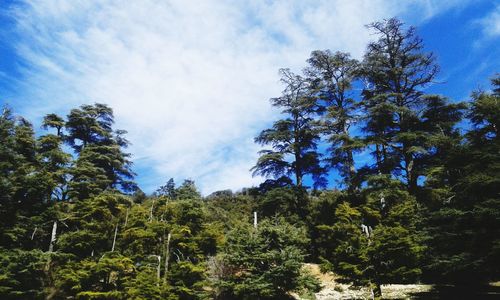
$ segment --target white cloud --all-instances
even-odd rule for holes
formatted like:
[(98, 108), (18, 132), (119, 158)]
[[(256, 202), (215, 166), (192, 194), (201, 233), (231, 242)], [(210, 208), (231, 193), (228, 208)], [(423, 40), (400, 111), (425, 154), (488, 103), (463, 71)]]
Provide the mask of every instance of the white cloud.
[(497, 4), (495, 7), (488, 15), (481, 19), (476, 22), (481, 26), (482, 26), (483, 34), (488, 38), (492, 38), (500, 36), (500, 4)]
[[(189, 1), (183, 0), (161, 1), (91, 1), (33, 0), (14, 11), (20, 39), (16, 49), (26, 62), (20, 97), (25, 101), (24, 113), (40, 116), (46, 113), (70, 108), (82, 103), (103, 102), (113, 106), (119, 128), (127, 129), (133, 145), (130, 149), (141, 171), (139, 178), (147, 184), (146, 191), (158, 186), (173, 175), (178, 179), (190, 177), (196, 180), (204, 193), (227, 188), (235, 189), (258, 183), (261, 179), (251, 177), (249, 170), (256, 160), (258, 148), (252, 141), (254, 136), (276, 118), (276, 112), (271, 109), (268, 99), (280, 93), (277, 71), (281, 66), (299, 70), (313, 49), (328, 49), (350, 51), (357, 57), (361, 54), (370, 35), (363, 25), (372, 21), (397, 15), (428, 18), (465, 1), (453, 1), (444, 6), (441, 1), (373, 1), (369, 0), (347, 1), (252, 1), (248, 3), (229, 1)], [(150, 171), (144, 171), (145, 166), (150, 166)]]

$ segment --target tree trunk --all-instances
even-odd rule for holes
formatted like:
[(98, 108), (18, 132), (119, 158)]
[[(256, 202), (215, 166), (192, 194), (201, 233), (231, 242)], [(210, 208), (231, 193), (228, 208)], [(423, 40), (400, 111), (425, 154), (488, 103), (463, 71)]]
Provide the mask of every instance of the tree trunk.
[[(354, 190), (353, 181), (355, 174), (355, 168), (354, 164), (353, 153), (351, 149), (347, 149), (345, 150), (347, 157), (347, 159), (344, 166), (348, 173), (346, 174), (347, 176), (346, 180), (348, 185), (348, 189), (349, 191), (353, 191)], [(341, 126), (342, 126), (343, 134), (347, 137), (349, 137), (349, 129), (348, 125), (344, 120)], [(349, 142), (344, 141), (343, 144), (344, 148)]]
[(115, 228), (113, 241), (112, 246), (111, 252), (114, 252), (116, 241), (118, 229), (118, 223), (117, 223)]
[(372, 298), (375, 299), (381, 299), (382, 295), (381, 289), (381, 285), (379, 283), (375, 283), (371, 285), (372, 291)]
[(302, 175), (298, 174), (296, 175), (297, 187), (301, 188), (299, 187), (302, 187), (303, 183), (302, 182)]
[(36, 232), (38, 228), (37, 226), (36, 226), (31, 236), (31, 240), (33, 240)]
[(169, 264), (170, 244), (171, 237), (171, 233), (169, 233), (167, 237), (166, 248), (164, 271), (163, 283), (166, 284), (167, 282), (167, 277)]
[(54, 245), (56, 240), (57, 226), (57, 221), (54, 221), (52, 231), (49, 247), (48, 253), (49, 252), (53, 252)]
[(161, 268), (161, 257), (159, 254), (157, 257), (158, 261), (157, 274), (157, 286), (161, 285), (160, 284), (160, 282), (161, 276), (160, 278)]
[(348, 190), (349, 192), (353, 192), (355, 188), (354, 179), (356, 171), (355, 168), (354, 163), (353, 154), (351, 150), (347, 150), (347, 159), (348, 177), (347, 182), (348, 186)]
[(417, 178), (418, 178), (415, 173), (415, 169), (414, 166), (415, 162), (412, 155), (410, 154), (405, 154), (405, 170), (407, 181), (407, 186), (408, 190), (411, 195), (415, 195), (417, 188)]
[(127, 207), (126, 215), (124, 225), (125, 228), (127, 226), (129, 214), (129, 209), (131, 208)]
[(375, 150), (376, 161), (378, 170), (377, 170), (380, 175), (382, 172), (381, 154), (380, 148), (379, 144), (375, 144), (376, 149)]
[(296, 149), (295, 158), (295, 167), (296, 183), (297, 187), (301, 188), (303, 184), (303, 177), (302, 170), (301, 157), (298, 149)]
[(150, 223), (153, 219), (153, 212), (155, 201), (156, 200), (153, 200), (150, 212), (149, 221)]

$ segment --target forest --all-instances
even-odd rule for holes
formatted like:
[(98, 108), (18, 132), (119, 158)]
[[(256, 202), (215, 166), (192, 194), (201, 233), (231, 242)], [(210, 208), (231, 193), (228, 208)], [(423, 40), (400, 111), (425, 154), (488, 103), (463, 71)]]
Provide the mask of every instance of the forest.
[(381, 286), (385, 284), (423, 283), (468, 286), (472, 289), (500, 280), (500, 83), (500, 74), (492, 74), (491, 86), (471, 92), (469, 101), (461, 102), (440, 95), (424, 93), (427, 87), (436, 84), (439, 68), (434, 53), (426, 51), (415, 29), (394, 18), (367, 25), (375, 39), (368, 44), (361, 60), (353, 59), (349, 53), (321, 50), (313, 51), (299, 74), (285, 68), (280, 70), (283, 92), (269, 102), (282, 113), (270, 128), (264, 129), (254, 140), (263, 147), (251, 172), (268, 179), (257, 187), (242, 187), (240, 191), (222, 190), (203, 197), (192, 179), (179, 183), (167, 179), (154, 193), (147, 195), (137, 185), (125, 130), (114, 128), (113, 108), (99, 103), (82, 105), (69, 111), (66, 116), (47, 114), (38, 133), (29, 121), (5, 105), (0, 116), (0, 299), (292, 299), (292, 292), (304, 299), (315, 299), (313, 294), (321, 289), (321, 281), (303, 268), (304, 263), (318, 264), (323, 272), (333, 272), (340, 280), (371, 289), (373, 298), (383, 297)]

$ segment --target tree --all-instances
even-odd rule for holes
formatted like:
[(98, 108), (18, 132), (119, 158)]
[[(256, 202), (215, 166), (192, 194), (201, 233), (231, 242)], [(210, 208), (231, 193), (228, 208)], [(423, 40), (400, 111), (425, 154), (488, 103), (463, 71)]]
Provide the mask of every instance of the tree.
[(425, 247), (423, 241), (423, 234), (419, 229), (420, 212), (415, 200), (401, 185), (399, 181), (392, 180), (383, 175), (371, 179), (368, 188), (364, 190), (366, 202), (362, 205), (355, 207), (346, 202), (342, 203), (335, 210), (335, 222), (331, 229), (335, 243), (330, 259), (325, 261), (326, 269), (331, 264), (335, 272), (358, 284), (371, 286), (376, 297), (381, 297), (380, 285), (388, 283), (404, 283), (415, 282), (422, 275), (421, 264)]
[(63, 136), (63, 129), (65, 125), (65, 123), (64, 119), (56, 114), (51, 113), (45, 116), (42, 123), (42, 128), (46, 130), (49, 128), (55, 128), (56, 130), (56, 134), (59, 138)]
[(131, 170), (132, 163), (129, 159), (130, 155), (121, 150), (127, 147), (129, 143), (123, 136), (126, 132), (122, 130), (113, 131), (112, 127), (114, 120), (112, 109), (103, 104), (83, 105), (77, 109), (72, 109), (65, 124), (66, 133), (65, 140), (75, 151), (79, 155), (70, 171), (72, 177), (69, 186), (71, 196), (80, 199), (87, 198), (109, 188), (120, 188), (128, 193), (137, 187), (133, 181), (134, 174)]
[(282, 188), (275, 188), (267, 192), (263, 196), (258, 199), (258, 204), (257, 208), (260, 216), (265, 217), (272, 217), (277, 216), (284, 217), (289, 223), (296, 223), (303, 222), (308, 213), (307, 211), (309, 199), (308, 193), (302, 189), (295, 187), (284, 187)]
[(433, 239), (429, 242), (432, 252), (431, 259), (427, 266), (428, 276), (437, 281), (468, 283), (485, 283), (498, 277), (500, 261), (500, 216), (498, 208), (500, 204), (500, 180), (498, 175), (500, 171), (500, 140), (498, 136), (498, 131), (500, 112), (500, 81), (498, 76), (492, 80), (494, 87), (493, 92), (476, 92), (472, 94), (472, 100), (468, 115), (474, 127), (466, 134), (466, 142), (454, 146), (445, 159), (441, 168), (435, 171), (431, 188), (445, 190), (435, 197), (437, 203), (429, 217), (428, 227)]
[(295, 183), (299, 188), (303, 186), (303, 176), (312, 175), (316, 186), (324, 186), (327, 182), (323, 176), (325, 172), (324, 168), (320, 165), (320, 156), (316, 150), (319, 139), (319, 132), (314, 117), (317, 111), (317, 107), (308, 82), (305, 78), (294, 74), (286, 68), (280, 71), (282, 77), (281, 81), (286, 85), (281, 97), (271, 98), (272, 105), (282, 109), (281, 113), (287, 117), (275, 122), (271, 128), (263, 131), (255, 138), (256, 142), (262, 145), (271, 145), (272, 150), (262, 150), (256, 165), (252, 169), (254, 175), (271, 176), (277, 178), (284, 176), (294, 175)]
[(352, 85), (359, 72), (359, 63), (354, 59), (352, 59), (348, 53), (340, 52), (332, 53), (330, 50), (322, 51), (317, 50), (312, 52), (308, 62), (309, 66), (306, 69), (306, 73), (311, 81), (318, 98), (318, 104), (325, 112), (322, 122), (323, 134), (325, 134), (330, 145), (329, 150), (330, 154), (327, 159), (330, 165), (338, 170), (351, 191), (357, 184), (354, 182), (356, 169), (355, 171), (353, 153), (363, 147), (359, 140), (352, 137), (349, 130), (355, 123), (357, 118), (356, 113), (357, 106), (356, 102), (352, 97)]
[(192, 199), (190, 200), (197, 199), (201, 199), (201, 195), (196, 186), (194, 181), (190, 179), (185, 179), (181, 185), (176, 189), (173, 191), (173, 195), (175, 195), (176, 199)]
[(40, 250), (30, 251), (25, 251), (18, 249), (10, 251), (1, 250), (0, 255), (0, 296), (4, 299), (44, 299), (45, 277), (43, 268), (46, 264), (47, 259), (47, 255)]
[[(253, 229), (249, 224), (234, 228), (227, 236), (227, 242), (218, 259), (219, 268), (212, 270), (215, 279), (213, 283), (216, 288), (216, 299), (283, 299), (289, 291), (300, 290), (304, 281), (301, 275), (301, 266), (304, 259), (303, 249), (307, 242), (304, 230), (288, 224), (281, 219), (272, 221), (265, 221), (260, 223), (257, 229)], [(315, 282), (311, 277), (309, 281)], [(316, 289), (320, 286), (316, 283)]]
[(367, 26), (379, 36), (377, 40), (369, 44), (363, 60), (363, 77), (367, 84), (363, 92), (363, 105), (367, 115), (365, 130), (367, 142), (375, 147), (374, 154), (377, 164), (376, 170), (383, 174), (403, 175), (410, 192), (415, 193), (419, 176), (416, 158), (421, 154), (422, 150), (418, 143), (419, 136), (415, 134), (415, 125), (419, 123), (419, 113), (425, 107), (426, 103), (422, 89), (433, 81), (439, 69), (435, 62), (434, 54), (423, 52), (423, 43), (421, 38), (416, 35), (415, 28), (404, 29), (402, 22), (397, 19), (393, 18), (382, 22), (376, 22)]
[(4, 108), (0, 117), (0, 241), (0, 245), (9, 248), (18, 247), (27, 243), (23, 235), (32, 229), (31, 218), (40, 214), (44, 207), (44, 203), (50, 199), (51, 185), (49, 179), (45, 176), (37, 156), (37, 148), (32, 125), (23, 118), (14, 116), (9, 108)]
[(162, 186), (156, 190), (156, 193), (161, 196), (166, 196), (171, 199), (173, 200), (176, 199), (177, 195), (174, 179), (172, 178), (170, 178), (165, 185)]
[(64, 152), (62, 148), (63, 143), (62, 139), (59, 135), (47, 134), (37, 139), (37, 158), (41, 165), (41, 167), (44, 173), (43, 176), (49, 179), (50, 184), (48, 199), (54, 199), (62, 201), (67, 200), (67, 186), (69, 179), (68, 168), (72, 158), (70, 154)]

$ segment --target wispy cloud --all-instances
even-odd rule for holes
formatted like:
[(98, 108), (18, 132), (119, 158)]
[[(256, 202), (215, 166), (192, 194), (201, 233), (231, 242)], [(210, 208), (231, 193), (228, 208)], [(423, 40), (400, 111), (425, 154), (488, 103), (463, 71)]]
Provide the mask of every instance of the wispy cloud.
[(249, 170), (256, 160), (258, 148), (253, 142), (253, 137), (276, 117), (276, 112), (271, 109), (268, 99), (279, 94), (277, 69), (285, 66), (299, 71), (311, 50), (327, 48), (352, 52), (354, 56), (360, 56), (370, 35), (363, 25), (372, 21), (396, 15), (427, 18), (464, 2), (422, 1), (372, 0), (344, 1), (252, 1), (248, 3), (231, 1), (156, 1), (152, 0), (134, 1), (67, 1), (48, 0), (44, 1), (26, 1), (12, 11), (16, 20), (18, 40), (16, 46), (18, 54), (24, 59), (23, 78), (17, 97), (25, 103), (22, 113), (39, 116), (52, 111), (63, 111), (81, 103), (105, 102), (114, 108), (119, 127), (128, 130), (136, 163), (140, 172), (139, 180), (146, 183), (145, 190), (151, 190), (173, 176), (179, 179), (190, 177), (196, 180), (204, 193), (227, 188), (234, 189), (255, 184), (262, 179), (251, 177)]
[(483, 34), (484, 34), (486, 38), (492, 38), (499, 37), (500, 35), (500, 4), (497, 4), (491, 12), (489, 13), (484, 17), (478, 20), (477, 19), (477, 24), (479, 24), (482, 28)]

